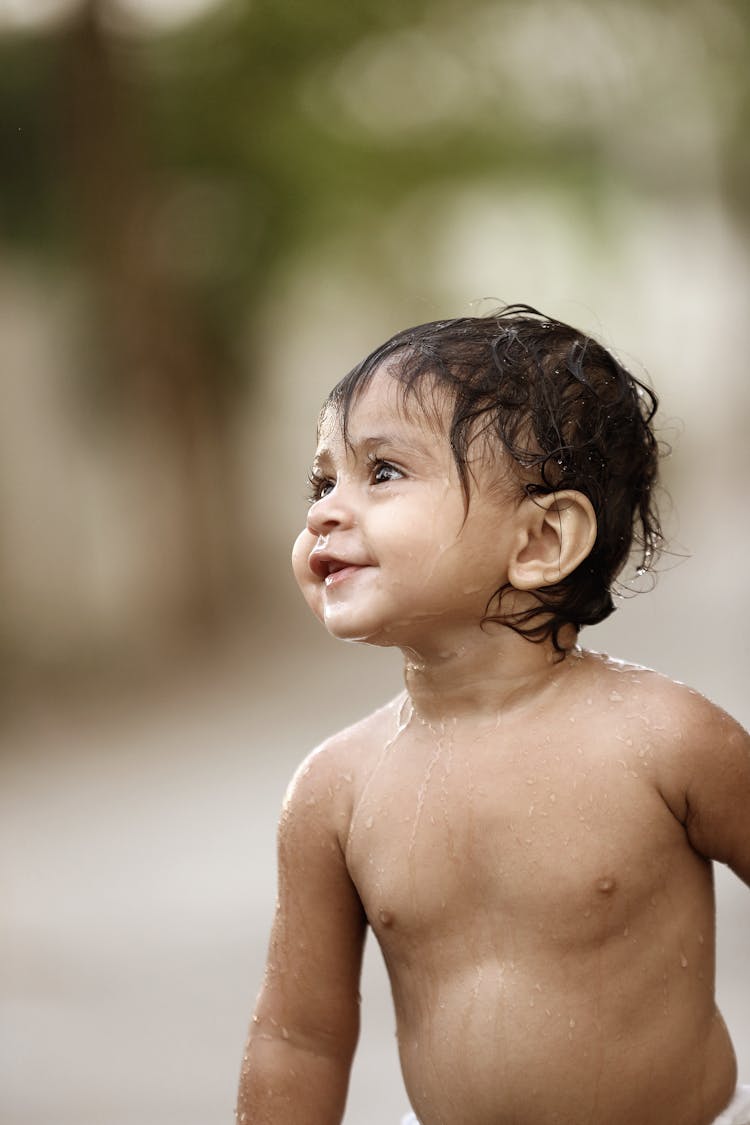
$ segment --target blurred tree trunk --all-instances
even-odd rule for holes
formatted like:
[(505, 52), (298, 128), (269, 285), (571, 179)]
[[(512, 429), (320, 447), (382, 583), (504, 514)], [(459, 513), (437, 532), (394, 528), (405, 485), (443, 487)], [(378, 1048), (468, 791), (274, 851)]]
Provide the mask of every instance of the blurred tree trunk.
[(117, 75), (111, 50), (96, 17), (96, 0), (91, 0), (67, 34), (59, 73), (58, 96), (63, 128), (63, 166), (68, 172), (70, 198), (79, 222), (102, 309), (101, 337), (105, 342), (106, 382), (115, 385), (117, 405), (127, 413), (126, 426), (138, 444), (142, 531), (154, 577), (154, 605), (166, 605), (186, 624), (208, 625), (220, 618), (231, 602), (241, 570), (235, 515), (235, 474), (230, 436), (231, 415), (221, 368), (229, 361), (202, 325), (199, 309), (189, 307), (184, 293), (155, 258), (151, 241), (160, 191), (141, 152), (132, 95)]

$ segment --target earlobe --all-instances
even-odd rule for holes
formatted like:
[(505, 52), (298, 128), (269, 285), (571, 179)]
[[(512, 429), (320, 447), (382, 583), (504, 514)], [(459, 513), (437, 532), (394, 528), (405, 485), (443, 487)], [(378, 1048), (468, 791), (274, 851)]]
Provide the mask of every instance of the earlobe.
[(516, 589), (529, 591), (556, 584), (573, 571), (589, 554), (596, 540), (597, 522), (591, 501), (584, 494), (574, 490), (566, 490), (555, 493), (528, 497), (518, 510), (519, 525), (516, 549), (509, 562), (508, 573), (509, 581)]

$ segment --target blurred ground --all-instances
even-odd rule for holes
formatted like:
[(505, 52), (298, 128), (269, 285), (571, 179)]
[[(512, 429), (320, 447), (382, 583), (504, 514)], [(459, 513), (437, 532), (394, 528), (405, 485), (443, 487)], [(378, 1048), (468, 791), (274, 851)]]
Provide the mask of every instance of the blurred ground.
[[(9, 1125), (212, 1125), (230, 1121), (247, 1019), (260, 980), (274, 898), (274, 825), (286, 782), (305, 750), (400, 687), (397, 654), (350, 648), (322, 637), (288, 584), (274, 620), (239, 623), (236, 633), (191, 656), (166, 655), (115, 688), (102, 679), (97, 695), (73, 690), (19, 707), (4, 720), (0, 812), (5, 920), (2, 938), (2, 1070), (0, 1118)], [(704, 674), (706, 688), (746, 719), (741, 665), (714, 665), (715, 679), (701, 665), (703, 650), (687, 642), (688, 622), (671, 616), (682, 595), (679, 569), (654, 593), (630, 603), (611, 623), (589, 633), (588, 644), (658, 663), (685, 679), (684, 667)], [(364, 1029), (353, 1077), (346, 1125), (389, 1125), (407, 1106), (398, 1069), (387, 981), (375, 946), (369, 947), (363, 989)], [(719, 995), (746, 1077), (750, 1076), (750, 982), (747, 975), (750, 894), (727, 872), (719, 877)]]

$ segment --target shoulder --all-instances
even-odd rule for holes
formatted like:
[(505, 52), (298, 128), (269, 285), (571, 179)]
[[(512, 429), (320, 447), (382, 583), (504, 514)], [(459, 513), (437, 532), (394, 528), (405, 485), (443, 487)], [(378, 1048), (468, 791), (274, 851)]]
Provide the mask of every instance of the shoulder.
[(739, 747), (748, 737), (742, 726), (721, 707), (693, 687), (651, 669), (634, 665), (615, 665), (623, 670), (619, 673), (625, 686), (625, 696), (631, 705), (631, 709), (643, 726), (648, 726), (657, 741), (671, 744), (686, 751), (704, 749), (716, 744), (728, 742)]
[(384, 745), (397, 725), (402, 697), (398, 697), (371, 714), (329, 737), (308, 753), (295, 772), (286, 791), (280, 824), (281, 835), (306, 826), (319, 830), (325, 825), (341, 840), (346, 838), (356, 796), (369, 776)]
[(731, 726), (741, 733), (744, 729), (720, 707), (694, 688), (648, 667), (616, 659), (602, 653), (586, 652), (586, 656), (599, 692), (601, 703), (609, 705), (607, 711), (617, 713), (619, 704), (623, 704), (623, 719), (637, 718), (645, 725), (650, 725), (654, 733), (681, 738)]
[(691, 793), (719, 776), (743, 781), (750, 772), (750, 737), (743, 727), (722, 708), (694, 688), (648, 668), (626, 663), (596, 654), (589, 654), (597, 661), (595, 674), (608, 718), (612, 723), (636, 733), (640, 740), (646, 740), (652, 753), (660, 788), (665, 799), (681, 821), (687, 817)]

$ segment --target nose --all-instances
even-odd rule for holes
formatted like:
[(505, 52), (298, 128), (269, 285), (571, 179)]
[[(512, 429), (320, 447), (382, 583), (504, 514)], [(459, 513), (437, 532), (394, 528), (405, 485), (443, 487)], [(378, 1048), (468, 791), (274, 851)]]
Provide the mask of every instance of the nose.
[(317, 536), (328, 535), (333, 529), (350, 528), (355, 524), (355, 514), (351, 496), (343, 483), (339, 481), (333, 486), (329, 492), (311, 505), (308, 512), (307, 527), (310, 532)]

